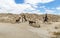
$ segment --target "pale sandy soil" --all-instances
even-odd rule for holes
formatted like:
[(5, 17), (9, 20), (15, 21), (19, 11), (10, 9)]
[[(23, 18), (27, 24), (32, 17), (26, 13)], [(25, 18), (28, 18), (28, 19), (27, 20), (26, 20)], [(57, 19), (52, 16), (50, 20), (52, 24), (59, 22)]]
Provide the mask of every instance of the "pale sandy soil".
[(29, 27), (27, 23), (15, 24), (11, 24), (7, 23), (9, 24), (5, 23), (0, 23), (0, 38), (40, 38), (37, 34), (27, 30)]
[[(60, 30), (59, 24), (60, 26), (60, 22), (55, 22), (51, 24), (41, 24), (41, 27), (39, 28), (35, 28), (31, 26), (29, 26), (28, 22), (24, 22), (26, 23), (21, 23), (17, 24), (16, 22), (16, 24), (4, 23), (0, 23), (0, 38), (51, 38), (52, 36), (55, 37), (50, 33), (56, 31), (60, 31)], [(58, 26), (59, 28), (57, 29), (55, 29), (55, 26)]]

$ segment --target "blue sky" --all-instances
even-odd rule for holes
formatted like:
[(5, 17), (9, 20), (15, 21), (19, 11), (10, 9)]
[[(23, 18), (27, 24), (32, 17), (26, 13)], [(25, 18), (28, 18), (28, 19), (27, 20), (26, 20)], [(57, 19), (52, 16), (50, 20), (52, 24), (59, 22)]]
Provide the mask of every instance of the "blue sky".
[[(59, 14), (60, 13), (60, 0), (54, 0), (54, 1), (46, 3), (42, 3), (38, 2), (36, 5), (38, 7), (34, 7), (34, 5), (32, 4), (31, 4), (36, 10), (40, 10), (40, 12), (44, 13), (46, 9), (53, 11), (55, 11), (53, 13)], [(18, 4), (23, 4), (24, 2), (24, 0), (15, 0), (15, 3)], [(40, 6), (43, 7), (41, 6), (45, 6), (45, 10), (44, 8), (40, 8)], [(58, 8), (59, 6), (59, 9), (56, 8)]]
[[(48, 8), (53, 8), (59, 6), (60, 6), (60, 0), (54, 0), (53, 2), (42, 4), (44, 3), (38, 3), (38, 6), (46, 6)], [(24, 0), (15, 0), (16, 4), (20, 4), (24, 3)]]
[(20, 4), (24, 3), (24, 0), (16, 0), (14, 1), (18, 4)]
[(41, 14), (45, 13), (54, 14), (60, 14), (60, 0), (0, 0), (0, 13), (16, 13), (17, 14), (18, 13), (19, 14), (23, 12), (24, 13), (32, 13)]

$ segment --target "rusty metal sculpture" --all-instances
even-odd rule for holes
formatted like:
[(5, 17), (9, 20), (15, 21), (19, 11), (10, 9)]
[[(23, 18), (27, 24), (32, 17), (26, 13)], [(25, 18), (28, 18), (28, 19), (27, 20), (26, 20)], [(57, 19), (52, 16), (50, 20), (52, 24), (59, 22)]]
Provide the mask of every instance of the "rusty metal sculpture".
[(44, 22), (48, 22), (48, 17), (46, 12), (44, 19), (43, 17), (44, 21)]
[(22, 18), (22, 22), (25, 21), (27, 21), (26, 17), (23, 13)]
[(18, 23), (20, 21), (21, 17), (20, 17), (15, 21)]

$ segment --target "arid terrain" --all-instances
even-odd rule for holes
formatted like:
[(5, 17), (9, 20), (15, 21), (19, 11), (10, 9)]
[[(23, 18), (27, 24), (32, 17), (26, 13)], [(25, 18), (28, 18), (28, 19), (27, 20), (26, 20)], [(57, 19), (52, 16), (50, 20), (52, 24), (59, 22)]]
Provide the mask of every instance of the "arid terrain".
[(60, 38), (60, 15), (47, 14), (48, 20), (47, 22), (44, 22), (44, 18), (45, 14), (39, 14), (41, 15), (37, 14), (27, 14), (29, 13), (23, 14), (25, 13), (19, 14), (12, 14), (8, 13), (8, 14), (1, 13), (0, 16), (0, 38)]

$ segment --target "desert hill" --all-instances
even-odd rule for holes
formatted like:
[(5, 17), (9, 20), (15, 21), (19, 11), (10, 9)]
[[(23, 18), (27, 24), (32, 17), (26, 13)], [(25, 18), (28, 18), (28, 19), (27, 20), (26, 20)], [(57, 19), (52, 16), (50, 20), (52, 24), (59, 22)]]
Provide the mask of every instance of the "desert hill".
[[(30, 19), (35, 20), (37, 19), (43, 21), (43, 16), (44, 18), (45, 14), (39, 14), (41, 15), (37, 14), (23, 14), (27, 17), (25, 18), (29, 18), (26, 20)], [(60, 15), (48, 14), (47, 13), (48, 19), (48, 21), (57, 22), (59, 22), (60, 18)], [(22, 14), (21, 13), (21, 15), (22, 15)]]
[[(45, 14), (39, 14), (41, 15), (35, 14), (27, 14), (29, 13), (24, 14), (25, 13), (19, 14), (14, 14), (6, 13), (8, 14), (1, 13), (0, 16), (0, 22), (4, 22), (11, 23), (15, 23), (18, 18), (21, 17), (20, 19), (20, 23), (23, 17), (23, 15), (24, 15), (27, 20), (31, 20), (35, 21), (40, 20), (38, 21), (43, 21), (43, 16), (44, 18)], [(48, 21), (51, 22), (59, 22), (60, 20), (60, 15), (47, 14), (48, 17)]]
[[(48, 20), (48, 22), (46, 23), (42, 22), (44, 21), (45, 14), (30, 14), (26, 13), (18, 14), (14, 14), (6, 13), (8, 14), (1, 13), (0, 16), (0, 38), (60, 38), (60, 15), (47, 14)], [(32, 26), (33, 26), (33, 27), (32, 28)]]

